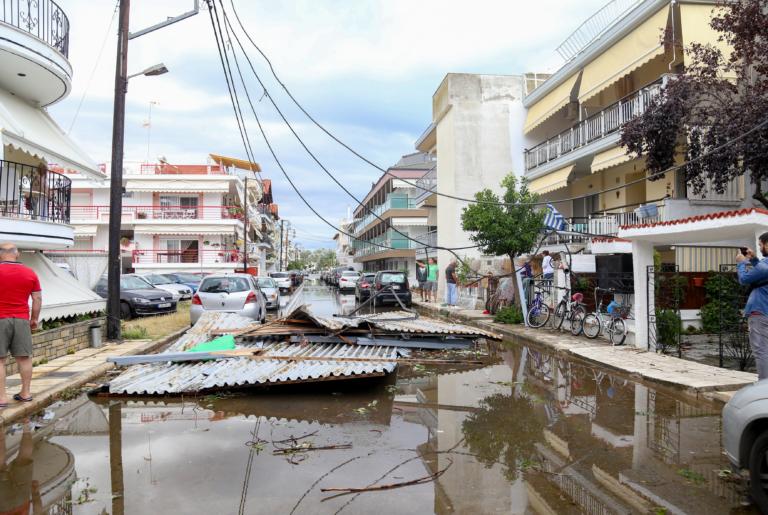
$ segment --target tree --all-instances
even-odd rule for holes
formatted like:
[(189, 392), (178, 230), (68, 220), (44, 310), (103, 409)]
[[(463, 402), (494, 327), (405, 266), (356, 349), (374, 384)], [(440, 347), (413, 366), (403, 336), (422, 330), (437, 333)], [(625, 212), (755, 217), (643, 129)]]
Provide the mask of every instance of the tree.
[[(462, 214), (462, 228), (471, 233), (470, 238), (484, 254), (498, 256), (505, 255), (510, 258), (513, 268), (515, 258), (534, 249), (543, 227), (545, 211), (529, 204), (538, 201), (538, 195), (528, 191), (526, 180), (521, 180), (519, 190), (517, 179), (512, 173), (503, 178), (501, 185), (506, 190), (501, 200), (492, 190), (486, 189), (476, 193), (475, 198), (478, 202), (464, 208)], [(515, 304), (520, 306), (520, 293), (518, 289), (517, 281), (515, 281)], [(505, 205), (499, 205), (502, 201)]]
[[(686, 48), (686, 66), (683, 71), (670, 77), (660, 96), (651, 102), (642, 115), (626, 124), (622, 129), (621, 142), (632, 153), (645, 157), (648, 174), (655, 180), (663, 179), (662, 172), (674, 164), (678, 154), (683, 154), (686, 160), (696, 160), (682, 168), (686, 182), (695, 194), (702, 194), (708, 181), (715, 192), (722, 193), (734, 178), (747, 174), (755, 186), (753, 198), (768, 208), (763, 182), (768, 178), (768, 125), (753, 129), (768, 118), (768, 37), (768, 0), (734, 0), (720, 3), (714, 13), (709, 25), (720, 34), (719, 39), (733, 49), (728, 56), (714, 46), (695, 43)], [(674, 44), (667, 34), (667, 43)]]

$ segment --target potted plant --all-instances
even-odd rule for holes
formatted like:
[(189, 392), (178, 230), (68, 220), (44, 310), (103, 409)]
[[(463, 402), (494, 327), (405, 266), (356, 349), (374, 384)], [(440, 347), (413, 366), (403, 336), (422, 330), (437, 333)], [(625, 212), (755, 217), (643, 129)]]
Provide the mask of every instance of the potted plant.
[(692, 282), (693, 280), (693, 285), (696, 287), (702, 287), (704, 286), (705, 278), (700, 276), (696, 277), (693, 277)]
[(137, 212), (137, 215), (136, 215), (138, 219), (146, 219), (147, 217), (147, 213), (145, 212)]

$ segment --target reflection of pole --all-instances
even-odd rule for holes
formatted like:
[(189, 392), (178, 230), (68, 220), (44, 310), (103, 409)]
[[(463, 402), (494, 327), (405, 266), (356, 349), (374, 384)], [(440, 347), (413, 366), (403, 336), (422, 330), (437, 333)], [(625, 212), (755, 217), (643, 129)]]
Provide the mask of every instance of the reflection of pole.
[(279, 258), (278, 271), (283, 270), (283, 250), (284, 228), (284, 220), (280, 220), (280, 254)]
[(121, 408), (122, 404), (119, 402), (114, 402), (109, 405), (109, 438), (110, 468), (112, 503), (112, 515), (122, 515), (125, 513), (124, 506), (124, 486), (122, 456), (122, 431)]
[(244, 198), (244, 219), (243, 250), (243, 272), (247, 274), (248, 252), (248, 226), (249, 222), (248, 209), (248, 176), (244, 180), (245, 193)]

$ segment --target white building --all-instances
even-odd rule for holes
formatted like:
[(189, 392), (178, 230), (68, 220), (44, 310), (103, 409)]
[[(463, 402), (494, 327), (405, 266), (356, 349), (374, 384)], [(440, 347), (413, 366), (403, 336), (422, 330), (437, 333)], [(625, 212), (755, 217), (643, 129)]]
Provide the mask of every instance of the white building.
[(339, 221), (339, 228), (344, 232), (337, 232), (333, 238), (336, 243), (336, 260), (338, 266), (354, 267), (354, 248), (350, 235), (353, 228), (353, 223), (351, 209), (348, 208), (347, 216)]
[[(0, 20), (0, 137), (3, 141), (0, 156), (0, 241), (14, 242), (23, 251), (38, 251), (71, 247), (75, 240), (74, 228), (70, 224), (71, 185), (70, 172), (75, 171), (96, 181), (105, 177), (96, 164), (59, 127), (44, 108), (64, 99), (71, 91), (73, 70), (68, 59), (70, 24), (65, 12), (52, 2), (46, 2), (46, 9), (38, 8), (37, 2), (5, 1)], [(43, 292), (42, 320), (53, 319), (104, 310), (104, 301), (38, 252), (23, 252), (21, 260), (36, 271), (40, 279)]]

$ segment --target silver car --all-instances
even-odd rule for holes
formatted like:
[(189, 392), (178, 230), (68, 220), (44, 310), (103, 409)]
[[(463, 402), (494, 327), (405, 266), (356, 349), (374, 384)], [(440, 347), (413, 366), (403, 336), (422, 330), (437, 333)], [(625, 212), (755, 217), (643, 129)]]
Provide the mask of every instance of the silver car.
[(162, 274), (152, 273), (138, 275), (143, 279), (153, 286), (160, 289), (167, 291), (175, 296), (177, 300), (186, 300), (192, 298), (193, 292), (191, 288), (182, 284), (178, 284), (171, 278)]
[(266, 309), (275, 309), (279, 308), (280, 302), (280, 290), (278, 285), (273, 278), (265, 276), (259, 276), (255, 278), (257, 284), (266, 299)]
[(723, 408), (722, 418), (723, 430), (723, 447), (731, 463), (736, 470), (748, 469), (750, 478), (750, 495), (762, 513), (768, 513), (768, 484), (765, 480), (768, 475), (768, 380), (762, 380), (738, 391)]
[(190, 318), (191, 324), (195, 324), (202, 314), (207, 311), (214, 311), (236, 313), (263, 323), (266, 319), (266, 309), (263, 295), (258, 286), (254, 277), (247, 274), (236, 274), (215, 274), (207, 276), (201, 282), (197, 292), (192, 298), (190, 309)]
[(340, 291), (355, 290), (358, 281), (360, 277), (360, 272), (354, 271), (343, 271), (339, 278), (338, 287)]

